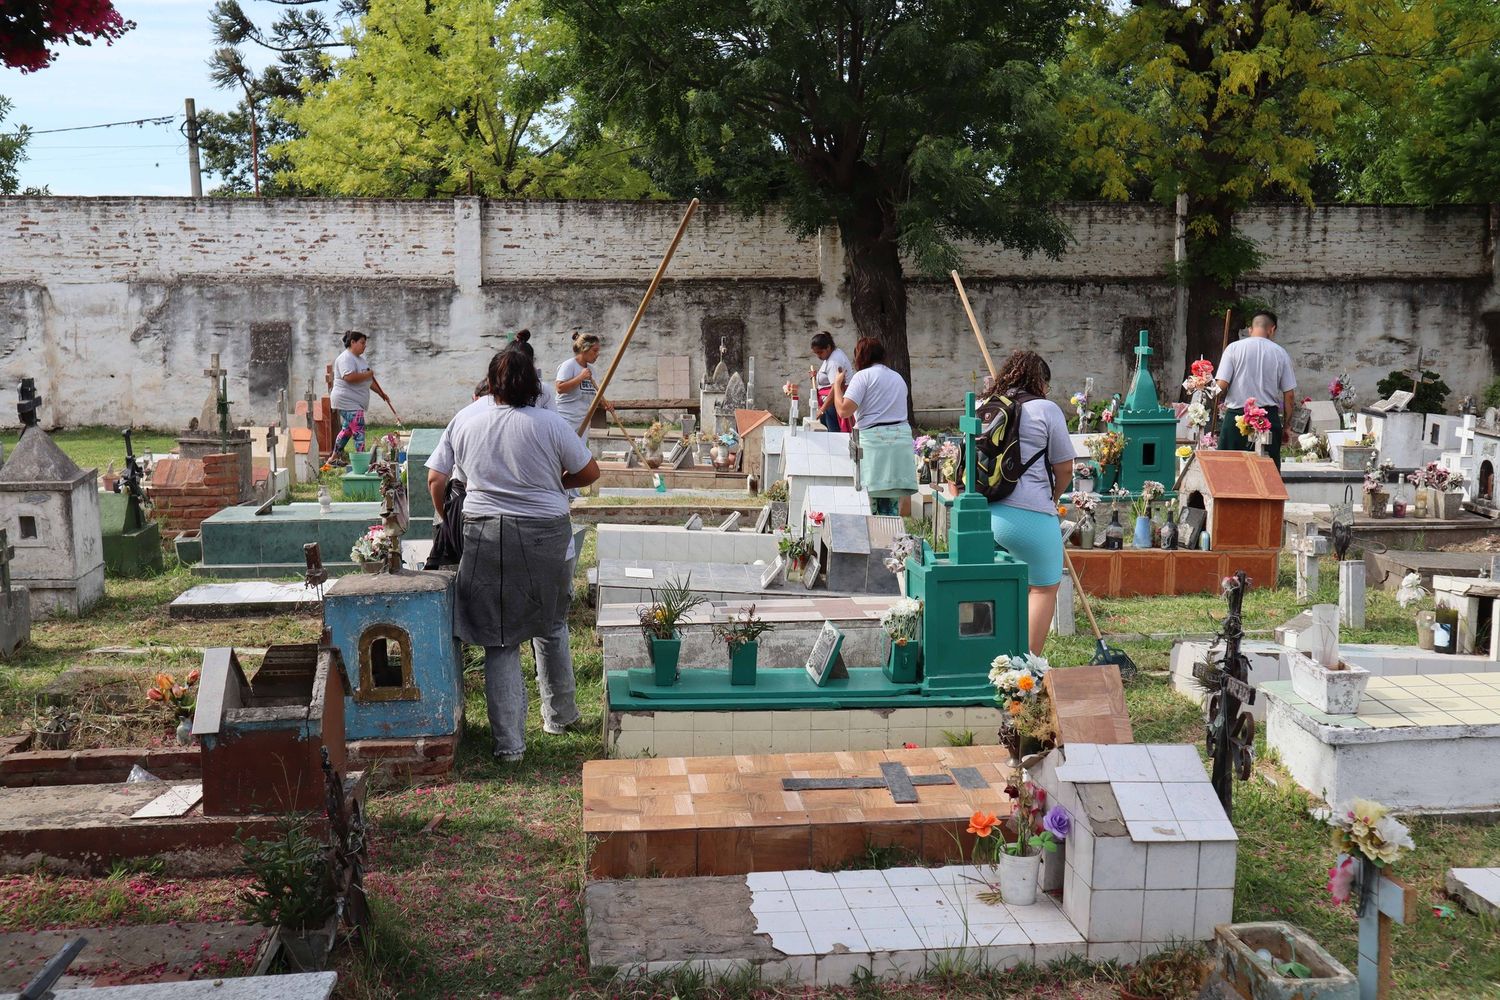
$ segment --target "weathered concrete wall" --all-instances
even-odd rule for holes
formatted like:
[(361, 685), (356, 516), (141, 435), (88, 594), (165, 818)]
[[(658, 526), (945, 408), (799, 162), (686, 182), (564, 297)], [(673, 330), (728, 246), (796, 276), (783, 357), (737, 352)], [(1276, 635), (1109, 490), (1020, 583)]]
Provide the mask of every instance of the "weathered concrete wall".
[[(229, 370), (236, 413), (267, 421), (279, 384), (299, 395), (337, 352), (340, 332), (357, 327), (373, 336), (369, 358), (409, 424), (442, 422), (466, 400), (488, 357), (510, 331), (528, 325), (545, 369), (565, 359), (570, 331), (583, 328), (616, 338), (627, 324), (682, 211), (676, 204), (441, 201), (0, 198), (0, 421), (13, 421), (14, 388), (24, 373), (38, 378), (52, 424), (126, 423), (176, 429), (197, 413), (208, 386), (200, 374), (215, 351)], [(1347, 369), (1368, 399), (1379, 376), (1412, 360), (1418, 344), (1458, 393), (1476, 391), (1493, 375), (1500, 336), (1493, 225), (1487, 209), (1257, 208), (1243, 220), (1267, 258), (1247, 290), (1275, 304), (1304, 389), (1319, 398), (1330, 376)], [(744, 217), (721, 205), (699, 210), (616, 378), (615, 398), (656, 396), (656, 357), (688, 354), (695, 380), (726, 338), (733, 357), (756, 357), (756, 401), (780, 407), (779, 386), (789, 375), (806, 372), (808, 336), (821, 326), (852, 346), (844, 260), (835, 232), (798, 241), (773, 214)], [(1178, 297), (1167, 276), (1173, 253), (1173, 213), (1157, 206), (1082, 204), (1060, 208), (1074, 241), (1062, 260), (967, 247), (966, 284), (994, 353), (1029, 345), (1050, 357), (1060, 389), (1093, 375), (1106, 393), (1121, 385), (1138, 328), (1167, 345)], [(912, 277), (908, 313), (918, 408), (950, 407), (982, 364), (949, 282)], [(1179, 346), (1162, 361), (1174, 372), (1184, 363)]]

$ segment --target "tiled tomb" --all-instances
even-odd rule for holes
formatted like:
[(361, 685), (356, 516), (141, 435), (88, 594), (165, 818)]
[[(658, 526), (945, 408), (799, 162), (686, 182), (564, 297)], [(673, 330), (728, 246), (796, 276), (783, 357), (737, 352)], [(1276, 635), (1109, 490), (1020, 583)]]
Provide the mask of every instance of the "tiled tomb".
[[(701, 877), (594, 881), (586, 887), (590, 964), (615, 966), (623, 973), (658, 972), (687, 963), (721, 975), (747, 965), (758, 966), (763, 978), (817, 985), (844, 985), (860, 974), (884, 980), (914, 979), (937, 962), (955, 959), (1002, 970), (1023, 963), (1044, 965), (1071, 956), (1130, 963), (1185, 940), (1208, 940), (1232, 915), (1237, 843), (1193, 746), (1072, 746), (1050, 754), (1034, 777), (1073, 813), (1073, 834), (1050, 863), (1063, 865), (1061, 901), (1044, 893), (1029, 907), (982, 900), (995, 876), (989, 868), (965, 866), (826, 872), (797, 868), (751, 872), (741, 878)], [(684, 898), (693, 900), (691, 920), (680, 919)], [(640, 926), (652, 926), (654, 934), (639, 935)]]
[(805, 509), (804, 504), (805, 494), (811, 486), (840, 486), (852, 488), (855, 482), (855, 467), (849, 452), (850, 434), (824, 432), (819, 433), (801, 433), (785, 436), (782, 445), (783, 453), (782, 476), (788, 483), (789, 510), (796, 516)]
[(1500, 867), (1485, 868), (1457, 868), (1448, 870), (1445, 881), (1445, 887), (1450, 895), (1459, 898), (1466, 907), (1476, 913), (1500, 918)]
[[(1434, 675), (1371, 677), (1355, 716), (1333, 716), (1319, 712), (1294, 692), (1288, 680), (1259, 685), (1267, 707), (1267, 743), (1302, 787), (1331, 804), (1342, 805), (1356, 798), (1374, 799), (1400, 811), (1481, 812), (1500, 808), (1500, 787), (1493, 778), (1500, 770), (1500, 673), (1451, 673)], [(1416, 766), (1422, 762), (1440, 762), (1440, 766)]]

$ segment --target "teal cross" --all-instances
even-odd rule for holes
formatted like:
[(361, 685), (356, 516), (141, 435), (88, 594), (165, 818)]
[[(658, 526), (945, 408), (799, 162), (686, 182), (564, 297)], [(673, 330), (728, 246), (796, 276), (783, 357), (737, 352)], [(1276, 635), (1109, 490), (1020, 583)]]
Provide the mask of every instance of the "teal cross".
[(976, 439), (982, 430), (982, 422), (976, 415), (976, 393), (968, 392), (965, 398), (965, 414), (959, 421), (959, 428), (966, 438), (965, 444), (966, 466), (965, 492), (973, 492), (977, 481)]

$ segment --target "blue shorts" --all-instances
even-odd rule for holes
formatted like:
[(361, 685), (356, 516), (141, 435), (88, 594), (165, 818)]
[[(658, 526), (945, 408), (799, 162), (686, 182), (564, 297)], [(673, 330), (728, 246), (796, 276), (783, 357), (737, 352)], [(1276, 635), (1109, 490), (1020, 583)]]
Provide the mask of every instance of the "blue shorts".
[(1042, 513), (998, 502), (990, 504), (992, 531), (997, 545), (1028, 566), (1028, 584), (1033, 587), (1047, 587), (1056, 585), (1061, 582), (1064, 558), (1060, 519), (1055, 513)]

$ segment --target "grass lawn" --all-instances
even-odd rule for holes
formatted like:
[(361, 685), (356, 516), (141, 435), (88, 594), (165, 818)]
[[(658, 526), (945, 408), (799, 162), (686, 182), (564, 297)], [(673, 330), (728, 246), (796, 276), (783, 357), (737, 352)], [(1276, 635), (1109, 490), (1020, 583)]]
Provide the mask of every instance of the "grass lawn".
[[(370, 893), (376, 929), (362, 947), (340, 953), (340, 998), (531, 997), (747, 997), (836, 996), (1115, 997), (1111, 968), (1072, 963), (1053, 969), (993, 973), (951, 966), (916, 984), (811, 991), (743, 981), (707, 983), (688, 973), (621, 985), (588, 970), (581, 903), (584, 841), (579, 828), (581, 764), (601, 755), (601, 655), (589, 612), (579, 603), (572, 620), (579, 703), (592, 731), (558, 738), (542, 734), (533, 696), (526, 762), (505, 767), (490, 759), (480, 674), (467, 676), (467, 722), (454, 781), (445, 785), (370, 795)], [(37, 623), (30, 647), (0, 669), (0, 734), (20, 731), (32, 716), (35, 694), (63, 669), (78, 664), (137, 671), (181, 670), (198, 660), (191, 647), (231, 644), (240, 648), (316, 638), (319, 622), (310, 617), (182, 624), (168, 618), (166, 603), (195, 581), (180, 569), (148, 581), (109, 581), (106, 600), (85, 619)], [(1241, 836), (1235, 912), (1237, 920), (1285, 919), (1304, 927), (1346, 964), (1354, 964), (1355, 926), (1352, 909), (1331, 907), (1323, 887), (1332, 858), (1326, 829), (1307, 815), (1309, 800), (1271, 760), (1261, 759), (1254, 777), (1236, 789), (1236, 824)], [(1397, 997), (1465, 999), (1500, 995), (1498, 927), (1455, 906), (1453, 918), (1436, 918), (1426, 904), (1443, 902), (1442, 880), (1447, 867), (1500, 864), (1500, 826), (1420, 820), (1413, 825), (1419, 850), (1401, 861), (1397, 872), (1417, 889), (1424, 905), (1414, 926), (1395, 928)], [(237, 878), (193, 879), (124, 866), (109, 878), (81, 879), (38, 873), (0, 877), (0, 930), (234, 918)], [(1138, 741), (1201, 742), (1201, 712), (1171, 689), (1164, 677), (1171, 641), (1159, 638), (1121, 641), (1145, 672), (1126, 691)], [(1206, 633), (1224, 604), (1215, 597), (1098, 600), (1101, 626), (1116, 633)], [(1362, 640), (1412, 642), (1412, 609), (1400, 610), (1386, 594), (1374, 594)], [(1256, 589), (1246, 601), (1246, 627), (1270, 629), (1297, 609), (1285, 567), (1280, 590)], [(1087, 662), (1093, 640), (1078, 636), (1052, 642), (1047, 655), (1060, 666)], [(138, 713), (129, 728), (133, 738), (150, 738), (153, 720)], [(102, 739), (121, 723), (103, 717), (88, 720)], [(107, 645), (138, 648), (140, 657), (92, 651)], [(1334, 597), (1332, 563), (1325, 564), (1324, 600)], [(592, 541), (580, 561), (580, 575), (593, 562)], [(1412, 760), (1412, 768), (1442, 767), (1438, 760)], [(91, 434), (78, 451), (105, 443)]]

